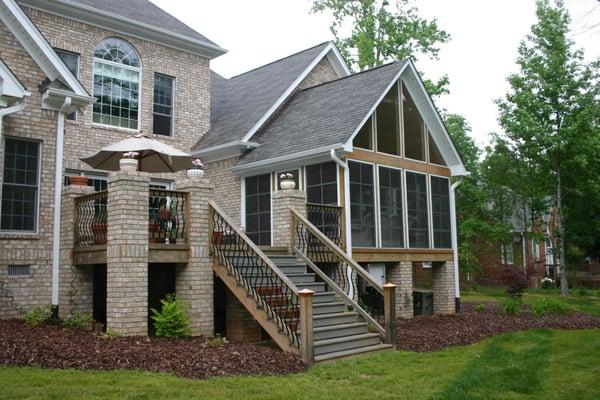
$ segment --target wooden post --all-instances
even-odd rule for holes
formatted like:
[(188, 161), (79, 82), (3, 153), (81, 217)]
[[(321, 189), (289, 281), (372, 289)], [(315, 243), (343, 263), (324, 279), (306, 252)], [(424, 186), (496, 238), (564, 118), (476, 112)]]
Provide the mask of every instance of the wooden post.
[(300, 343), (302, 358), (306, 363), (311, 364), (314, 362), (313, 334), (313, 298), (314, 292), (309, 289), (304, 289), (298, 292), (300, 303), (300, 316), (301, 334)]
[(395, 299), (395, 292), (397, 285), (388, 283), (383, 286), (384, 292), (384, 318), (385, 340), (386, 344), (391, 344), (395, 346), (396, 332), (396, 322)]

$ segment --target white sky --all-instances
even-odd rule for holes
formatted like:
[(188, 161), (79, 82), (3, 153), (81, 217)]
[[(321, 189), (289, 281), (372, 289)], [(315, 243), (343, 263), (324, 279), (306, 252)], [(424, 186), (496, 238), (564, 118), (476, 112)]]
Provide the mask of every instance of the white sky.
[[(504, 95), (508, 89), (505, 77), (518, 69), (515, 63), (518, 45), (535, 21), (535, 0), (420, 0), (416, 2), (423, 17), (438, 19), (438, 25), (451, 34), (452, 40), (441, 48), (439, 61), (418, 60), (417, 67), (432, 79), (446, 72), (450, 79), (450, 94), (437, 100), (438, 106), (451, 112), (463, 114), (472, 125), (474, 138), (481, 147), (487, 145), (490, 132), (502, 132), (497, 122), (497, 108), (493, 101)], [(323, 14), (309, 14), (311, 0), (235, 0), (201, 1), (177, 0), (151, 0), (156, 4), (229, 51), (211, 62), (212, 69), (224, 76), (229, 77), (333, 38), (329, 30), (330, 18)], [(600, 22), (600, 2), (596, 0), (565, 0), (573, 20), (573, 37), (577, 46), (584, 49), (588, 60), (600, 57), (600, 26), (592, 30), (586, 28)]]

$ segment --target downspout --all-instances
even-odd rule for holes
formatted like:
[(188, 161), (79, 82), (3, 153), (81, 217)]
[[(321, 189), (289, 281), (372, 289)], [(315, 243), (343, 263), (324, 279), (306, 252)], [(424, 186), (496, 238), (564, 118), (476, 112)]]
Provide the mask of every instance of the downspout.
[(26, 98), (22, 98), (15, 106), (8, 107), (3, 109), (0, 109), (0, 136), (2, 135), (3, 117), (14, 113), (19, 112), (25, 109), (27, 103), (27, 99)]
[(350, 196), (349, 173), (348, 163), (344, 161), (338, 157), (334, 149), (331, 149), (330, 154), (331, 159), (344, 170), (344, 192), (345, 204), (344, 206), (345, 222), (346, 252), (351, 259), (352, 256), (351, 226), (351, 219), (349, 203)]
[(62, 186), (64, 142), (65, 113), (71, 105), (71, 97), (66, 97), (63, 104), (58, 112), (57, 130), (56, 139), (55, 178), (54, 203), (54, 216), (53, 233), (52, 256), (52, 317), (57, 320), (59, 315), (60, 252), (61, 216), (62, 190)]
[(461, 307), (460, 296), (459, 273), (458, 239), (457, 228), (456, 205), (455, 196), (455, 192), (458, 187), (462, 182), (462, 179), (458, 179), (451, 187), (450, 194), (450, 206), (451, 228), (451, 235), (453, 251), (454, 270), (455, 290), (455, 311), (456, 313), (460, 312)]

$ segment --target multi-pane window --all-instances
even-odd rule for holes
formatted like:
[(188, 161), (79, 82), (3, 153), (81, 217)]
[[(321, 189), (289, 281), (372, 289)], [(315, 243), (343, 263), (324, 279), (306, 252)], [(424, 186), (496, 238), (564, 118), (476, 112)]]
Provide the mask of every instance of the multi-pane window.
[(409, 248), (429, 248), (429, 243), (428, 213), (427, 194), (427, 180), (426, 175), (407, 171), (406, 176), (407, 204), (409, 243)]
[(246, 222), (245, 231), (249, 238), (257, 245), (271, 245), (271, 174), (266, 174), (258, 176), (245, 178), (245, 184)]
[(414, 102), (404, 84), (402, 88), (403, 102), (404, 137), (405, 149), (405, 157), (418, 160), (425, 161), (425, 146), (424, 123), (418, 111)]
[(375, 189), (373, 173), (373, 165), (354, 162), (349, 162), (350, 182), (350, 196), (351, 218), (352, 240), (353, 245), (357, 247), (375, 247)]
[(396, 155), (400, 155), (400, 132), (399, 117), (398, 88), (395, 84), (381, 102), (376, 111), (377, 148), (378, 152), (386, 153)]
[(153, 117), (153, 132), (160, 135), (171, 136), (172, 134), (173, 122), (173, 108), (174, 86), (174, 78), (159, 74), (154, 74), (154, 94)]
[[(79, 63), (80, 55), (76, 53), (64, 50), (59, 49), (55, 49), (56, 54), (59, 56), (68, 69), (73, 75), (75, 78), (79, 78)], [(67, 120), (76, 120), (76, 111), (67, 115)]]
[(373, 150), (373, 134), (372, 117), (367, 120), (367, 121), (356, 136), (354, 140), (353, 145), (355, 147), (369, 150)]
[(446, 164), (440, 151), (432, 137), (431, 133), (429, 131), (428, 135), (429, 147), (429, 157), (430, 163), (446, 166)]
[(402, 171), (395, 169), (380, 167), (379, 172), (380, 213), (381, 229), (381, 247), (403, 247), (403, 216), (402, 193)]
[(36, 218), (38, 205), (39, 175), (40, 143), (38, 142), (6, 137), (5, 142), (5, 147), (2, 189), (2, 200), (0, 208), (0, 229), (8, 231), (23, 231), (34, 232), (36, 228)]
[(138, 129), (139, 113), (140, 107), (139, 103), (140, 89), (140, 59), (135, 50), (128, 42), (115, 38), (109, 38), (104, 40), (96, 47), (94, 55), (94, 96), (98, 101), (93, 105), (93, 122), (95, 123), (130, 129)]
[(513, 265), (514, 261), (514, 255), (512, 242), (507, 244), (502, 244), (501, 247), (501, 256), (502, 264), (509, 265)]
[(338, 203), (337, 165), (333, 161), (321, 164), (306, 166), (306, 187), (307, 203), (322, 204), (337, 205)]
[(451, 230), (450, 215), (449, 192), (449, 180), (446, 178), (431, 176), (431, 194), (432, 208), (433, 236), (434, 248), (451, 248)]
[(78, 173), (72, 171), (65, 176), (64, 177), (64, 185), (67, 186), (71, 183), (69, 179), (71, 176), (88, 176), (88, 181), (87, 186), (94, 187), (95, 192), (104, 191), (108, 189), (107, 178), (103, 176), (94, 175), (90, 176), (86, 174)]

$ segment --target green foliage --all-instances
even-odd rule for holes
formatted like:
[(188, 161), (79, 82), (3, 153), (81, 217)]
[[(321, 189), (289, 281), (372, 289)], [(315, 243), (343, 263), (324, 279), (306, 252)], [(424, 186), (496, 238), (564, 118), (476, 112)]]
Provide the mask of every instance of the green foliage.
[(191, 331), (190, 327), (191, 319), (188, 313), (189, 305), (185, 302), (172, 294), (168, 294), (161, 302), (162, 306), (160, 311), (151, 308), (152, 314), (151, 318), (154, 322), (155, 332), (157, 336), (172, 337), (184, 337), (191, 336)]
[(75, 314), (70, 318), (63, 321), (62, 324), (66, 327), (76, 329), (81, 329), (88, 330), (92, 328), (94, 321), (92, 317), (88, 315)]
[(552, 314), (567, 314), (571, 309), (567, 303), (560, 299), (551, 297), (544, 297), (540, 298), (534, 298), (528, 302), (531, 309), (534, 315), (538, 316)]
[[(349, 65), (355, 70), (363, 70), (377, 66), (389, 61), (396, 60), (411, 59), (416, 60), (420, 56), (425, 56), (431, 59), (437, 59), (441, 45), (449, 41), (450, 35), (438, 27), (436, 19), (429, 20), (419, 17), (418, 8), (408, 0), (404, 0), (391, 2), (387, 0), (313, 0), (312, 13), (330, 13), (334, 16), (330, 29), (336, 39), (337, 45)], [(432, 95), (447, 93), (448, 77), (444, 76), (436, 82), (426, 81), (427, 88)], [(347, 36), (341, 32), (350, 32)]]
[(479, 313), (484, 311), (486, 309), (486, 305), (482, 303), (481, 303), (474, 306), (474, 310)]
[(52, 310), (50, 306), (45, 307), (37, 307), (27, 312), (22, 318), (25, 323), (26, 324), (31, 327), (35, 327), (40, 326), (44, 324), (50, 320), (52, 314)]
[(217, 336), (208, 339), (208, 344), (212, 347), (218, 347), (223, 345), (229, 343), (227, 339), (224, 337), (219, 335), (215, 335)]
[(510, 315), (517, 315), (521, 312), (522, 306), (522, 302), (520, 298), (516, 297), (510, 297), (504, 301), (502, 305), (502, 309), (505, 314)]

